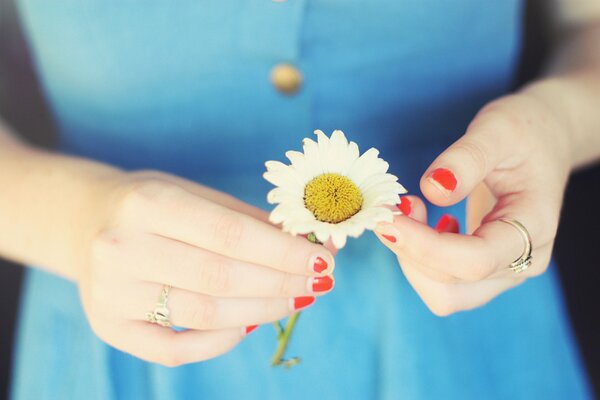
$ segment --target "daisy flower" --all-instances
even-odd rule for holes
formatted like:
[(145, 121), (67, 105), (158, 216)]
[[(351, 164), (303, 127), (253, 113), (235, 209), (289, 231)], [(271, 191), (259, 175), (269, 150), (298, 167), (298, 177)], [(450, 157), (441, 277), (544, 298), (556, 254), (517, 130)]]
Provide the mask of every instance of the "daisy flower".
[(344, 246), (348, 236), (357, 238), (367, 229), (372, 230), (379, 221), (393, 222), (393, 211), (387, 207), (397, 205), (399, 194), (407, 192), (394, 175), (387, 173), (389, 164), (379, 157), (379, 151), (372, 147), (361, 156), (357, 144), (347, 140), (343, 132), (339, 130), (334, 131), (329, 139), (321, 130), (316, 130), (317, 141), (307, 138), (303, 142), (303, 152), (293, 151), (285, 152), (291, 166), (278, 161), (269, 161), (265, 163), (267, 170), (263, 175), (265, 179), (276, 186), (268, 194), (267, 199), (270, 204), (277, 204), (270, 215), (270, 221), (276, 224), (282, 224), (283, 230), (292, 234), (314, 234), (317, 240), (323, 243), (331, 238), (333, 245), (338, 249)]

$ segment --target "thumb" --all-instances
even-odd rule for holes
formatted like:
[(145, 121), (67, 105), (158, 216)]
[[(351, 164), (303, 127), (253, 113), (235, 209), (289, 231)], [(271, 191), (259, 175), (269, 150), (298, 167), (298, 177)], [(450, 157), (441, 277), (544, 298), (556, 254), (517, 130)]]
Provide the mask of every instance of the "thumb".
[(436, 158), (421, 178), (420, 187), (423, 194), (431, 202), (439, 206), (447, 206), (452, 205), (464, 199), (500, 162), (507, 153), (507, 146), (511, 141), (507, 139), (507, 130), (502, 122), (493, 111), (488, 112), (482, 111), (473, 121), (464, 135)]

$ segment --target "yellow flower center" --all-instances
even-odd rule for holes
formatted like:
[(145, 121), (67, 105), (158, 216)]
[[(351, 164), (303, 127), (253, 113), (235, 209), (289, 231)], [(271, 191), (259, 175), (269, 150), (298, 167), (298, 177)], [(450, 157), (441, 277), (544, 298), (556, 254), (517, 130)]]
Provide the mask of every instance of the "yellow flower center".
[(353, 181), (346, 177), (335, 173), (325, 173), (314, 178), (306, 185), (304, 193), (304, 199), (305, 205), (313, 214), (317, 220), (330, 223), (339, 223), (353, 216), (361, 209), (363, 202), (362, 193)]

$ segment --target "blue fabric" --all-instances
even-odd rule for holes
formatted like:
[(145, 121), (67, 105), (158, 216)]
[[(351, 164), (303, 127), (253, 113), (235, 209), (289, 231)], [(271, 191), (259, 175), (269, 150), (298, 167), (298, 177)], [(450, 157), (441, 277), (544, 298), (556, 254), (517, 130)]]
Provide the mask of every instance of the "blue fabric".
[[(253, 204), (266, 208), (265, 196), (270, 186), (261, 178), (264, 160), (281, 159), (285, 150), (300, 148), (301, 139), (318, 127), (327, 132), (340, 128), (364, 150), (375, 145), (410, 192), (418, 193), (418, 178), (435, 156), (459, 136), (480, 106), (510, 89), (520, 48), (522, 3), (518, 0), (489, 1), (377, 0), (289, 0), (284, 3), (244, 0), (162, 2), (46, 0), (21, 0), (19, 5), (41, 81), (60, 133), (60, 150), (132, 169), (149, 168), (171, 172), (223, 190)], [(303, 356), (303, 364), (290, 372), (267, 365), (276, 341), (271, 326), (261, 327), (230, 353), (209, 361), (172, 369), (142, 361), (103, 344), (89, 328), (74, 284), (33, 268), (28, 270), (23, 293), (11, 395), (15, 399), (447, 399), (583, 399), (591, 397), (561, 297), (554, 264), (546, 274), (504, 294), (480, 309), (440, 319), (429, 312), (399, 270), (394, 256), (369, 233), (349, 243), (337, 256), (336, 288), (302, 315), (289, 354)], [(269, 83), (269, 70), (279, 62), (291, 62), (301, 70), (305, 81), (299, 94), (282, 96)], [(448, 209), (430, 208), (430, 223), (447, 211), (458, 217), (464, 227), (464, 202)]]

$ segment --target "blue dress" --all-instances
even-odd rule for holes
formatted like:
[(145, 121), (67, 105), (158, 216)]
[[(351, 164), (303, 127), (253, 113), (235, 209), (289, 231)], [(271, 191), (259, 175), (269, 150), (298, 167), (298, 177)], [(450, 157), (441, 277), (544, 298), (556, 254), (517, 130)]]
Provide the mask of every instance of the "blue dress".
[[(109, 163), (128, 169), (157, 169), (180, 175), (229, 193), (266, 209), (265, 197), (270, 185), (261, 178), (265, 160), (282, 159), (286, 150), (300, 148), (301, 139), (318, 127), (328, 133), (340, 128), (364, 150), (375, 145), (410, 192), (419, 194), (418, 178), (438, 153), (459, 137), (480, 106), (510, 90), (520, 49), (522, 1), (346, 0), (239, 0), (159, 2), (52, 0), (20, 0), (20, 11), (43, 88), (60, 134), (60, 151)], [(369, 232), (346, 246), (337, 256), (336, 289), (321, 299), (301, 317), (289, 354), (303, 356), (303, 364), (288, 372), (268, 366), (276, 339), (271, 325), (262, 326), (231, 352), (209, 361), (175, 368), (144, 362), (107, 345), (92, 334), (81, 306), (76, 285), (37, 269), (28, 268), (22, 299), (11, 394), (14, 399), (554, 399), (585, 399), (591, 396), (562, 299), (554, 265), (545, 274), (503, 294), (484, 307), (445, 318), (435, 317), (423, 304), (397, 266), (396, 258)], [(285, 97), (273, 88), (268, 77), (273, 65), (284, 62), (293, 64), (304, 74), (304, 84), (299, 92)], [(447, 211), (458, 217), (464, 227), (465, 203), (445, 209), (430, 207), (430, 224)]]

